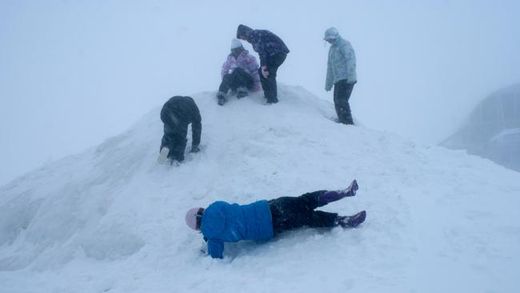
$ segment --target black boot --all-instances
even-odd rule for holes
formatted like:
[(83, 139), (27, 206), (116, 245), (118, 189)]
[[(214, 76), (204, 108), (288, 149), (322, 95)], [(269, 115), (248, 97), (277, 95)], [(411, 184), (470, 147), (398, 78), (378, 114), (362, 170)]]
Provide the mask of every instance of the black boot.
[(337, 219), (337, 224), (343, 228), (354, 228), (358, 226), (365, 221), (366, 217), (366, 211), (362, 211), (352, 216), (338, 216)]
[(274, 104), (278, 103), (278, 99), (275, 97), (273, 97), (275, 98), (267, 99), (267, 104)]
[(226, 102), (226, 98), (224, 93), (223, 92), (219, 92), (217, 95), (218, 105), (222, 105), (221, 106), (225, 104)]
[(236, 96), (238, 99), (248, 96), (248, 90), (244, 87), (239, 87), (236, 92)]

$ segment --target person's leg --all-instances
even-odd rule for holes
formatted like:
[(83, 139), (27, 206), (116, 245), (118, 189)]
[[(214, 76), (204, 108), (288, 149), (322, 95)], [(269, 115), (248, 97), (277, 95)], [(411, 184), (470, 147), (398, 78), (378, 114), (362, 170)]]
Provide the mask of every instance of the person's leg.
[(336, 112), (338, 116), (338, 122), (345, 124), (353, 124), (353, 120), (350, 107), (349, 102), (348, 102), (354, 86), (354, 83), (347, 83), (347, 80), (342, 80), (335, 83), (334, 88), (334, 101)]
[(355, 196), (356, 192), (359, 187), (356, 180), (353, 180), (347, 188), (339, 190), (322, 190), (304, 194), (298, 197), (305, 205), (307, 209), (313, 210), (317, 208), (325, 205), (331, 202), (337, 201), (345, 197)]
[(172, 160), (176, 160), (180, 162), (184, 161), (184, 153), (186, 146), (187, 141), (186, 137), (187, 133), (187, 125), (180, 124), (173, 127), (169, 125), (165, 124), (163, 140), (164, 145), (167, 145), (170, 151), (169, 150), (168, 158)]
[(168, 152), (166, 153), (166, 157), (169, 158), (171, 149), (173, 148), (174, 142), (174, 138), (172, 130), (170, 126), (166, 123), (164, 123), (163, 134), (163, 136), (161, 140), (161, 144), (160, 149), (161, 155), (163, 155), (163, 149), (167, 148)]
[[(277, 54), (272, 56), (268, 59), (266, 64), (269, 74), (266, 80), (261, 74), (261, 67), (260, 71), (261, 82), (262, 78), (265, 80), (262, 84), (264, 89), (264, 94), (266, 98), (268, 103), (278, 103), (277, 92), (277, 83), (276, 79), (277, 75), (277, 71), (286, 58), (286, 54)], [(264, 82), (267, 87), (267, 92), (264, 86)]]
[(187, 142), (187, 141), (186, 137), (182, 138), (183, 137), (176, 137), (173, 146), (170, 150), (169, 158), (176, 161), (181, 162), (184, 160), (184, 153)]
[(320, 194), (319, 201), (320, 206), (322, 206), (327, 204), (341, 199), (345, 197), (348, 197), (355, 196), (357, 191), (359, 188), (357, 181), (358, 180), (353, 180), (349, 186), (347, 188), (339, 190), (335, 190), (327, 191), (321, 195)]
[(365, 221), (366, 217), (366, 211), (362, 211), (352, 216), (338, 216), (337, 221), (337, 225), (338, 225), (344, 228), (354, 228), (358, 226)]
[(309, 227), (318, 228), (324, 228), (328, 227), (330, 228), (334, 227), (338, 225), (338, 214), (336, 213), (332, 213), (321, 211), (314, 211), (313, 210), (312, 215), (309, 219), (308, 225)]
[(294, 229), (299, 228), (308, 224), (308, 220), (312, 215), (312, 209), (307, 208), (305, 203), (298, 197), (281, 197), (269, 201), (272, 218), (273, 228), (275, 234)]
[(222, 81), (219, 87), (219, 92), (221, 92), (225, 94), (227, 94), (227, 93), (230, 89), (232, 81), (232, 75), (230, 74), (226, 74), (222, 79)]
[(354, 84), (355, 83), (348, 83), (346, 87), (345, 98), (346, 102), (345, 103), (345, 116), (346, 124), (354, 125), (352, 124), (354, 124), (351, 112), (351, 109), (349, 104), (349, 100), (353, 90)]
[(237, 91), (237, 98), (241, 98), (247, 96), (248, 94), (248, 90), (252, 89), (254, 84), (254, 82), (253, 77), (249, 74), (243, 69), (242, 68), (238, 68), (234, 70), (232, 74), (234, 78), (233, 79), (234, 83), (233, 81), (232, 89)]
[(347, 82), (346, 80), (342, 80), (337, 82), (334, 84), (334, 103), (339, 123), (347, 124), (347, 120), (346, 109), (348, 107), (348, 103), (346, 99), (345, 94), (347, 91)]
[(264, 97), (265, 97), (267, 101), (269, 101), (269, 97), (271, 97), (272, 93), (271, 85), (268, 79), (263, 76), (262, 72), (262, 68), (261, 67), (258, 69), (258, 73), (260, 78), (261, 85), (264, 92)]
[(219, 91), (217, 95), (218, 104), (221, 105), (223, 105), (226, 101), (226, 96), (231, 87), (232, 79), (232, 78), (231, 74), (225, 74), (223, 78), (221, 83), (219, 87)]

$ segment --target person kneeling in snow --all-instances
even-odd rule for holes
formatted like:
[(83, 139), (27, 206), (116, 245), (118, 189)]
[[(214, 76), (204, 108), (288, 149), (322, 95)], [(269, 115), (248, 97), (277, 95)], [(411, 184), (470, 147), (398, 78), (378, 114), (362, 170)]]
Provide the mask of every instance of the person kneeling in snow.
[(222, 67), (221, 74), (222, 79), (217, 96), (219, 106), (222, 105), (226, 102), (227, 95), (229, 90), (236, 93), (237, 98), (242, 98), (248, 95), (249, 91), (258, 91), (260, 88), (260, 79), (258, 73), (259, 66), (254, 56), (250, 55), (248, 51), (244, 49), (242, 44), (238, 39), (233, 39), (231, 43), (231, 51)]
[(242, 240), (258, 240), (263, 241), (271, 239), (276, 235), (282, 232), (306, 226), (313, 227), (334, 227), (353, 228), (363, 223), (366, 217), (366, 212), (362, 211), (352, 216), (340, 216), (336, 213), (317, 211), (315, 209), (337, 200), (355, 195), (359, 186), (355, 179), (349, 187), (343, 190), (332, 191), (322, 190), (304, 194), (298, 197), (282, 197), (268, 201), (262, 200), (246, 205), (230, 204), (223, 201), (214, 202), (207, 208), (192, 208), (185, 215), (186, 224), (192, 229), (201, 231), (208, 246), (208, 253), (214, 258), (223, 258), (224, 242), (236, 242)]
[(174, 96), (167, 101), (162, 108), (160, 116), (164, 126), (164, 134), (161, 141), (160, 154), (158, 159), (159, 163), (164, 163), (168, 160), (182, 162), (184, 159), (184, 153), (187, 141), (186, 137), (189, 123), (192, 123), (192, 143), (191, 152), (198, 152), (201, 135), (201, 118), (199, 110), (195, 102), (191, 97), (183, 96)]

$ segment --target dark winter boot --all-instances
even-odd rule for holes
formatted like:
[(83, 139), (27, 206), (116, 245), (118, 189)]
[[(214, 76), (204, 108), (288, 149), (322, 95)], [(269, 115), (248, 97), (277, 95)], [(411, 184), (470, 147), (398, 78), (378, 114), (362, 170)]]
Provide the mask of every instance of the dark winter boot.
[(267, 104), (274, 104), (278, 103), (278, 99), (275, 97), (273, 98), (267, 99)]
[(346, 189), (333, 191), (328, 191), (319, 196), (319, 201), (320, 205), (325, 205), (331, 202), (339, 200), (345, 197), (348, 197), (355, 196), (356, 192), (359, 188), (356, 180), (353, 180), (349, 186)]
[(248, 92), (247, 88), (243, 87), (239, 87), (236, 92), (236, 96), (238, 99), (248, 96)]
[(352, 216), (338, 216), (337, 219), (337, 225), (341, 226), (343, 228), (354, 228), (358, 226), (365, 221), (366, 217), (366, 211), (362, 211)]
[(220, 91), (217, 95), (218, 105), (222, 105), (221, 106), (225, 104), (226, 102), (226, 97), (225, 93), (221, 92)]

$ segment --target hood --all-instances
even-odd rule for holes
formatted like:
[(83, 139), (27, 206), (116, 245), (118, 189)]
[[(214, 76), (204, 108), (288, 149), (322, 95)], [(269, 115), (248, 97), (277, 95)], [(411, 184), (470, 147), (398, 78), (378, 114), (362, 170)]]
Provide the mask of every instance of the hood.
[(326, 30), (324, 36), (324, 40), (334, 40), (339, 38), (340, 36), (338, 30), (334, 27), (330, 27), (330, 28)]
[(245, 25), (241, 24), (240, 24), (237, 29), (237, 32), (236, 37), (239, 38), (241, 37), (239, 36), (243, 36), (247, 39), (249, 35), (253, 30), (253, 29)]

